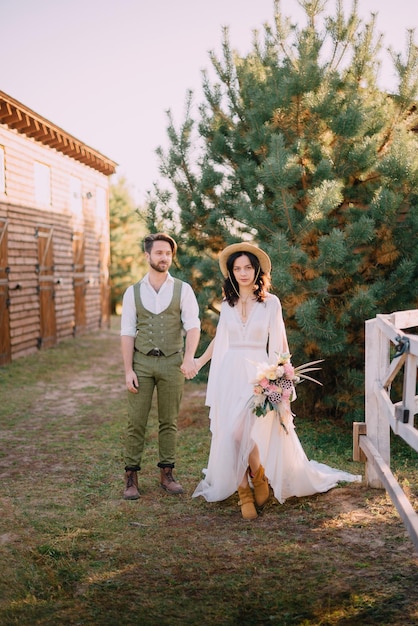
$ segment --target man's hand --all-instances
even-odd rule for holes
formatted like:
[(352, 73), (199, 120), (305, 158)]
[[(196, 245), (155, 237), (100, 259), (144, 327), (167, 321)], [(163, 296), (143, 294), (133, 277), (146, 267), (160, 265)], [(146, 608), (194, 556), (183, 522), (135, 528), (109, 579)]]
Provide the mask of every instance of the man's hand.
[(185, 356), (182, 364), (180, 368), (186, 379), (193, 379), (196, 375), (198, 373), (198, 369), (195, 362), (194, 358)]
[(139, 386), (137, 376), (133, 369), (126, 373), (126, 385), (128, 390), (132, 393), (138, 393), (138, 388)]

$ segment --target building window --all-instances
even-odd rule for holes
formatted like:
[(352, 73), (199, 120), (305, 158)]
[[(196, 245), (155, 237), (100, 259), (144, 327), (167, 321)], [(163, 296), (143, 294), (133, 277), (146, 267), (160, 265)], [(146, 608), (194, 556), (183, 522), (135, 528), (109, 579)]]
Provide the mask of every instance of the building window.
[(51, 206), (51, 178), (50, 167), (42, 163), (36, 161), (34, 164), (35, 197), (35, 200), (38, 205), (47, 206)]
[(5, 156), (4, 147), (0, 145), (0, 193), (5, 194), (6, 192), (5, 170)]
[(76, 215), (81, 216), (82, 214), (82, 188), (81, 179), (70, 175), (70, 207), (72, 212)]

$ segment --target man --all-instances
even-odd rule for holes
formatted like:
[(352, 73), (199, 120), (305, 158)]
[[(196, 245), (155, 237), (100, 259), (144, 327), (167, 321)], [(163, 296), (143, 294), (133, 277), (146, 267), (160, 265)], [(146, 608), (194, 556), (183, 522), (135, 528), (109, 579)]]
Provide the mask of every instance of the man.
[(175, 465), (177, 430), (177, 421), (185, 378), (192, 379), (197, 373), (194, 357), (200, 339), (200, 324), (198, 303), (190, 285), (171, 276), (169, 270), (177, 249), (177, 243), (165, 233), (149, 234), (144, 241), (144, 251), (150, 269), (141, 281), (127, 288), (123, 298), (121, 325), (121, 343), (128, 397), (128, 421), (126, 443), (125, 488), (123, 496), (125, 500), (137, 500), (139, 496), (137, 473), (140, 469), (145, 439), (145, 434), (154, 388), (157, 387), (159, 432), (158, 436), (160, 479), (161, 487), (171, 494), (183, 493), (183, 488), (173, 475)]

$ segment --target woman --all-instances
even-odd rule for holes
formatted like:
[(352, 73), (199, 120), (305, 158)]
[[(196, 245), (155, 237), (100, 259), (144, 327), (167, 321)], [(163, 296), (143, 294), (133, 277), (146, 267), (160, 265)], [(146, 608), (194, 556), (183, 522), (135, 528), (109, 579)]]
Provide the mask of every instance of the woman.
[(307, 459), (293, 426), (292, 413), (288, 412), (286, 430), (280, 425), (274, 411), (263, 417), (256, 417), (250, 406), (257, 364), (264, 362), (275, 363), (278, 354), (289, 351), (279, 298), (269, 292), (271, 265), (270, 259), (264, 251), (249, 243), (235, 243), (224, 249), (219, 258), (220, 268), (224, 278), (224, 295), (216, 336), (203, 354), (195, 360), (199, 370), (212, 358), (208, 381), (206, 403), (210, 408), (210, 425), (212, 437), (208, 466), (204, 478), (193, 493), (193, 497), (202, 496), (209, 502), (224, 500), (238, 490), (243, 519), (257, 518), (257, 507), (261, 508), (268, 500), (270, 493), (269, 482), (278, 501), (282, 503), (290, 496), (304, 496), (329, 490), (340, 481), (361, 480), (361, 477), (334, 469)]

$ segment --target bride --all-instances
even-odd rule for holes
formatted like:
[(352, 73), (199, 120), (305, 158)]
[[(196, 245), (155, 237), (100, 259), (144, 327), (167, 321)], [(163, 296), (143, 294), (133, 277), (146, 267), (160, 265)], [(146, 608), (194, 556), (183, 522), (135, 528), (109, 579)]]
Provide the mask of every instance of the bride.
[(209, 418), (212, 437), (208, 464), (204, 477), (193, 493), (193, 497), (202, 496), (209, 502), (224, 500), (237, 491), (243, 519), (255, 519), (258, 511), (268, 500), (271, 486), (276, 499), (281, 503), (291, 496), (305, 496), (329, 490), (341, 481), (356, 481), (362, 478), (307, 459), (294, 428), (292, 414), (289, 408), (286, 417), (286, 429), (281, 426), (275, 412), (271, 411), (264, 417), (256, 417), (249, 404), (258, 363), (276, 361), (278, 355), (289, 351), (280, 300), (269, 292), (271, 265), (270, 259), (266, 253), (252, 244), (243, 242), (230, 245), (223, 250), (219, 258), (220, 268), (225, 279), (223, 287), (224, 297), (215, 337), (201, 356), (195, 360), (197, 369), (201, 369), (211, 358), (207, 389), (206, 403), (210, 408)]

